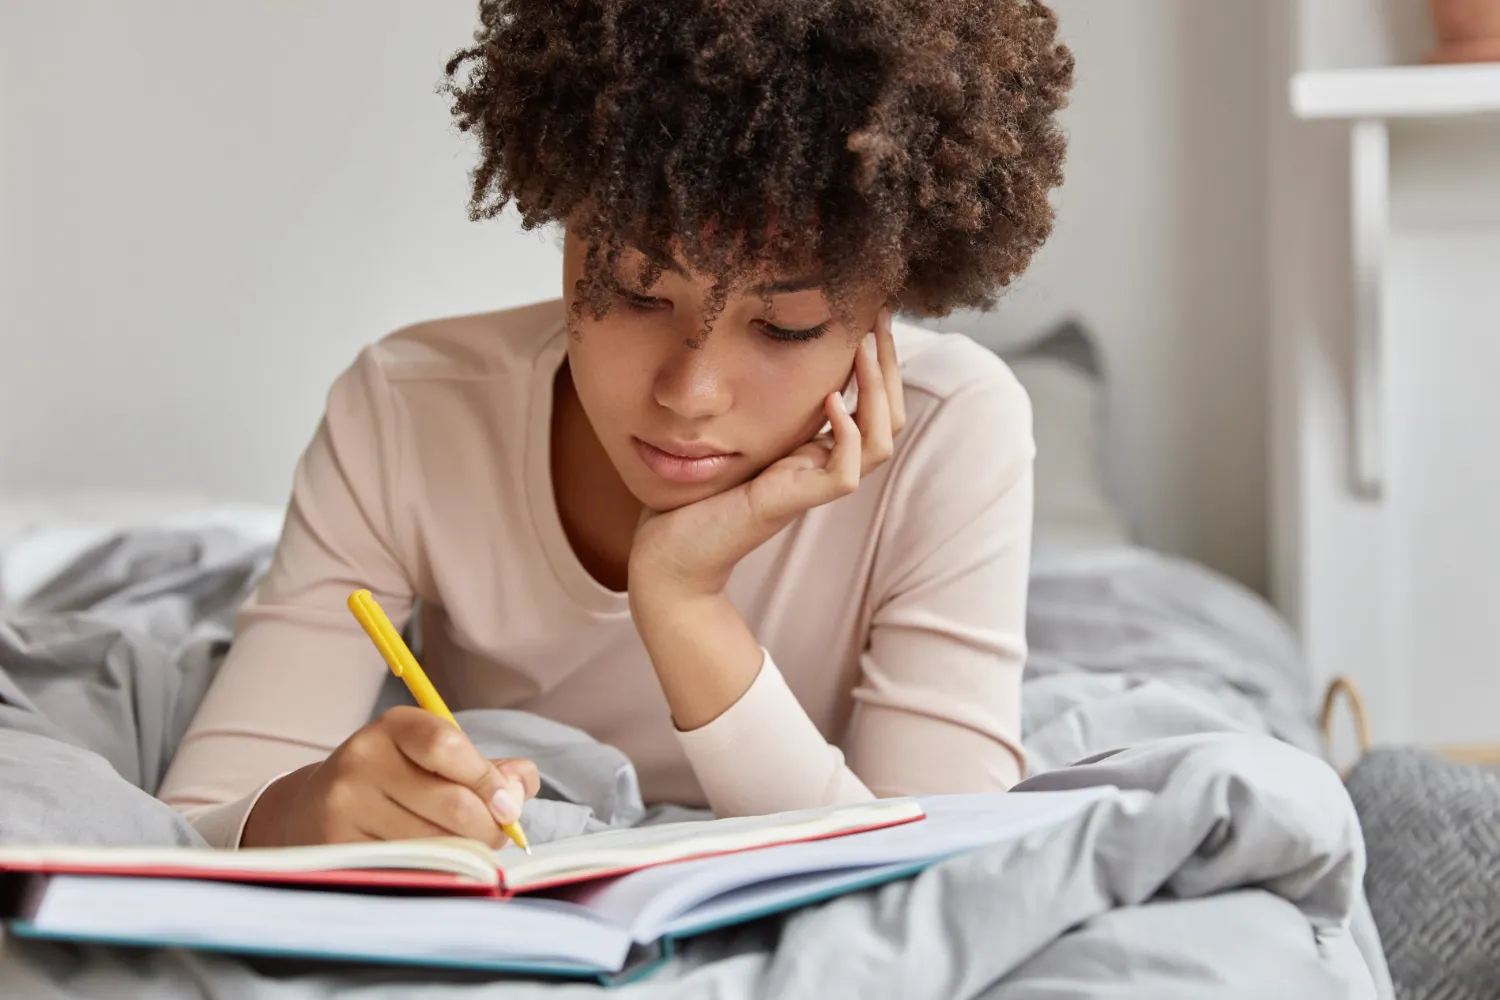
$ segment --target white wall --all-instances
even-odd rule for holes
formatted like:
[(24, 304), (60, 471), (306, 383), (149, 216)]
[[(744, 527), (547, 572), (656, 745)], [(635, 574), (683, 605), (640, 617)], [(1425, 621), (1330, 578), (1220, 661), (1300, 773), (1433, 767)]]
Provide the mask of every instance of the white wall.
[(987, 340), (1026, 331), (1076, 311), (1103, 337), (1112, 385), (1110, 440), (1117, 494), (1143, 542), (1202, 560), (1260, 589), (1266, 581), (1266, 192), (1265, 165), (1266, 37), (1264, 0), (1055, 0), (1064, 31), (1077, 56), (1077, 86), (1067, 118), (1072, 144), (1056, 235), (995, 315), (972, 318), (964, 326)]
[(4, 249), (16, 262), (0, 343), (0, 489), (120, 488), (200, 490), (245, 499), (283, 500), (294, 460), (314, 428), (327, 386), (363, 343), (411, 320), (538, 299), (555, 290), (558, 255), (552, 244), (507, 224), (472, 225), (465, 214), (470, 147), (453, 132), (436, 86), (446, 57), (469, 37), (475, 10), (470, 0), (197, 3), (192, 0), (10, 0), (0, 4), (0, 50), (13, 96), (3, 136)]
[[(11, 261), (0, 289), (0, 490), (109, 487), (198, 490), (253, 499), (281, 500), (294, 459), (312, 429), (327, 384), (361, 344), (408, 320), (535, 299), (556, 291), (556, 249), (503, 223), (469, 224), (464, 211), (471, 148), (451, 131), (436, 85), (444, 58), (468, 37), (473, 0), (192, 3), (188, 0), (8, 0), (0, 5), (0, 262)], [(1121, 498), (1144, 542), (1202, 559), (1259, 587), (1265, 576), (1263, 13), (1260, 0), (1062, 0), (1057, 5), (1079, 60), (1071, 161), (1058, 235), (997, 314), (954, 321), (991, 342), (1078, 312), (1104, 336), (1114, 389), (1111, 429)]]

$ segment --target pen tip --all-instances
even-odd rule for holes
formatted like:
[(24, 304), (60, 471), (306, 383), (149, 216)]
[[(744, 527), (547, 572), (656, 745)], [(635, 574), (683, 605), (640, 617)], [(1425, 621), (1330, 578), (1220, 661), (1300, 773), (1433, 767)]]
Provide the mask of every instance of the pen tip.
[(523, 847), (524, 852), (529, 856), (532, 855), (532, 851), (529, 845)]

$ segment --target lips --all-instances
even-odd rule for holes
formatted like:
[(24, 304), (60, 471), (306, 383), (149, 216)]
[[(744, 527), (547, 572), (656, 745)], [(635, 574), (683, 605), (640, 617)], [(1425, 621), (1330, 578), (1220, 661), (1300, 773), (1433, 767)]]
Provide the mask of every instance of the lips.
[(698, 484), (710, 481), (722, 473), (737, 454), (706, 443), (663, 442), (655, 445), (632, 437), (632, 442), (645, 465), (659, 477), (673, 483)]

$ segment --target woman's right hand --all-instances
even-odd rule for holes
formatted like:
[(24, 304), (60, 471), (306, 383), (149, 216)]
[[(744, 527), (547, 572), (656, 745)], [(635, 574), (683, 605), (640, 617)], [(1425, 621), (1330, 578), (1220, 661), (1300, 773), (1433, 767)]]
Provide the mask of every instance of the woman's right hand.
[(264, 790), (248, 818), (241, 839), (241, 847), (286, 846), (444, 836), (468, 837), (498, 848), (508, 841), (500, 825), (518, 820), (524, 801), (535, 795), (540, 784), (535, 764), (523, 759), (491, 760), (483, 756), (456, 725), (416, 707), (401, 706), (391, 709), (349, 737), (324, 760), (281, 777)]

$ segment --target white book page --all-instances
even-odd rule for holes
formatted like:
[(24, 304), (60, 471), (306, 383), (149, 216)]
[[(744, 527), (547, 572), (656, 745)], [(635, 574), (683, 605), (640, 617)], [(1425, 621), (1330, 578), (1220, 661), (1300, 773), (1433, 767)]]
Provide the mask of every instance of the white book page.
[(904, 822), (921, 816), (921, 809), (912, 799), (898, 799), (753, 817), (666, 824), (610, 831), (534, 846), (531, 857), (512, 845), (495, 853), (507, 889), (520, 890), (562, 879), (577, 879), (628, 868), (660, 864), (704, 855), (747, 850), (788, 841), (833, 836), (849, 830)]
[(31, 919), (37, 929), (62, 936), (256, 950), (297, 954), (413, 960), (563, 962), (613, 972), (622, 967), (632, 940), (627, 932), (580, 908), (549, 900), (387, 896), (286, 889), (218, 882), (89, 876), (58, 876), (51, 878)]
[[(928, 814), (925, 820), (833, 839), (772, 847), (744, 854), (682, 862), (576, 887), (565, 898), (589, 908), (612, 923), (629, 928), (636, 941), (649, 944), (670, 928), (679, 930), (693, 922), (694, 908), (734, 891), (740, 912), (754, 912), (770, 903), (746, 887), (766, 884), (768, 893), (788, 877), (820, 873), (838, 881), (848, 870), (921, 862), (1007, 841), (1059, 824), (1117, 792), (1110, 786), (1065, 791), (921, 797), (916, 800)], [(797, 879), (799, 889), (810, 893), (818, 887), (816, 878)]]

